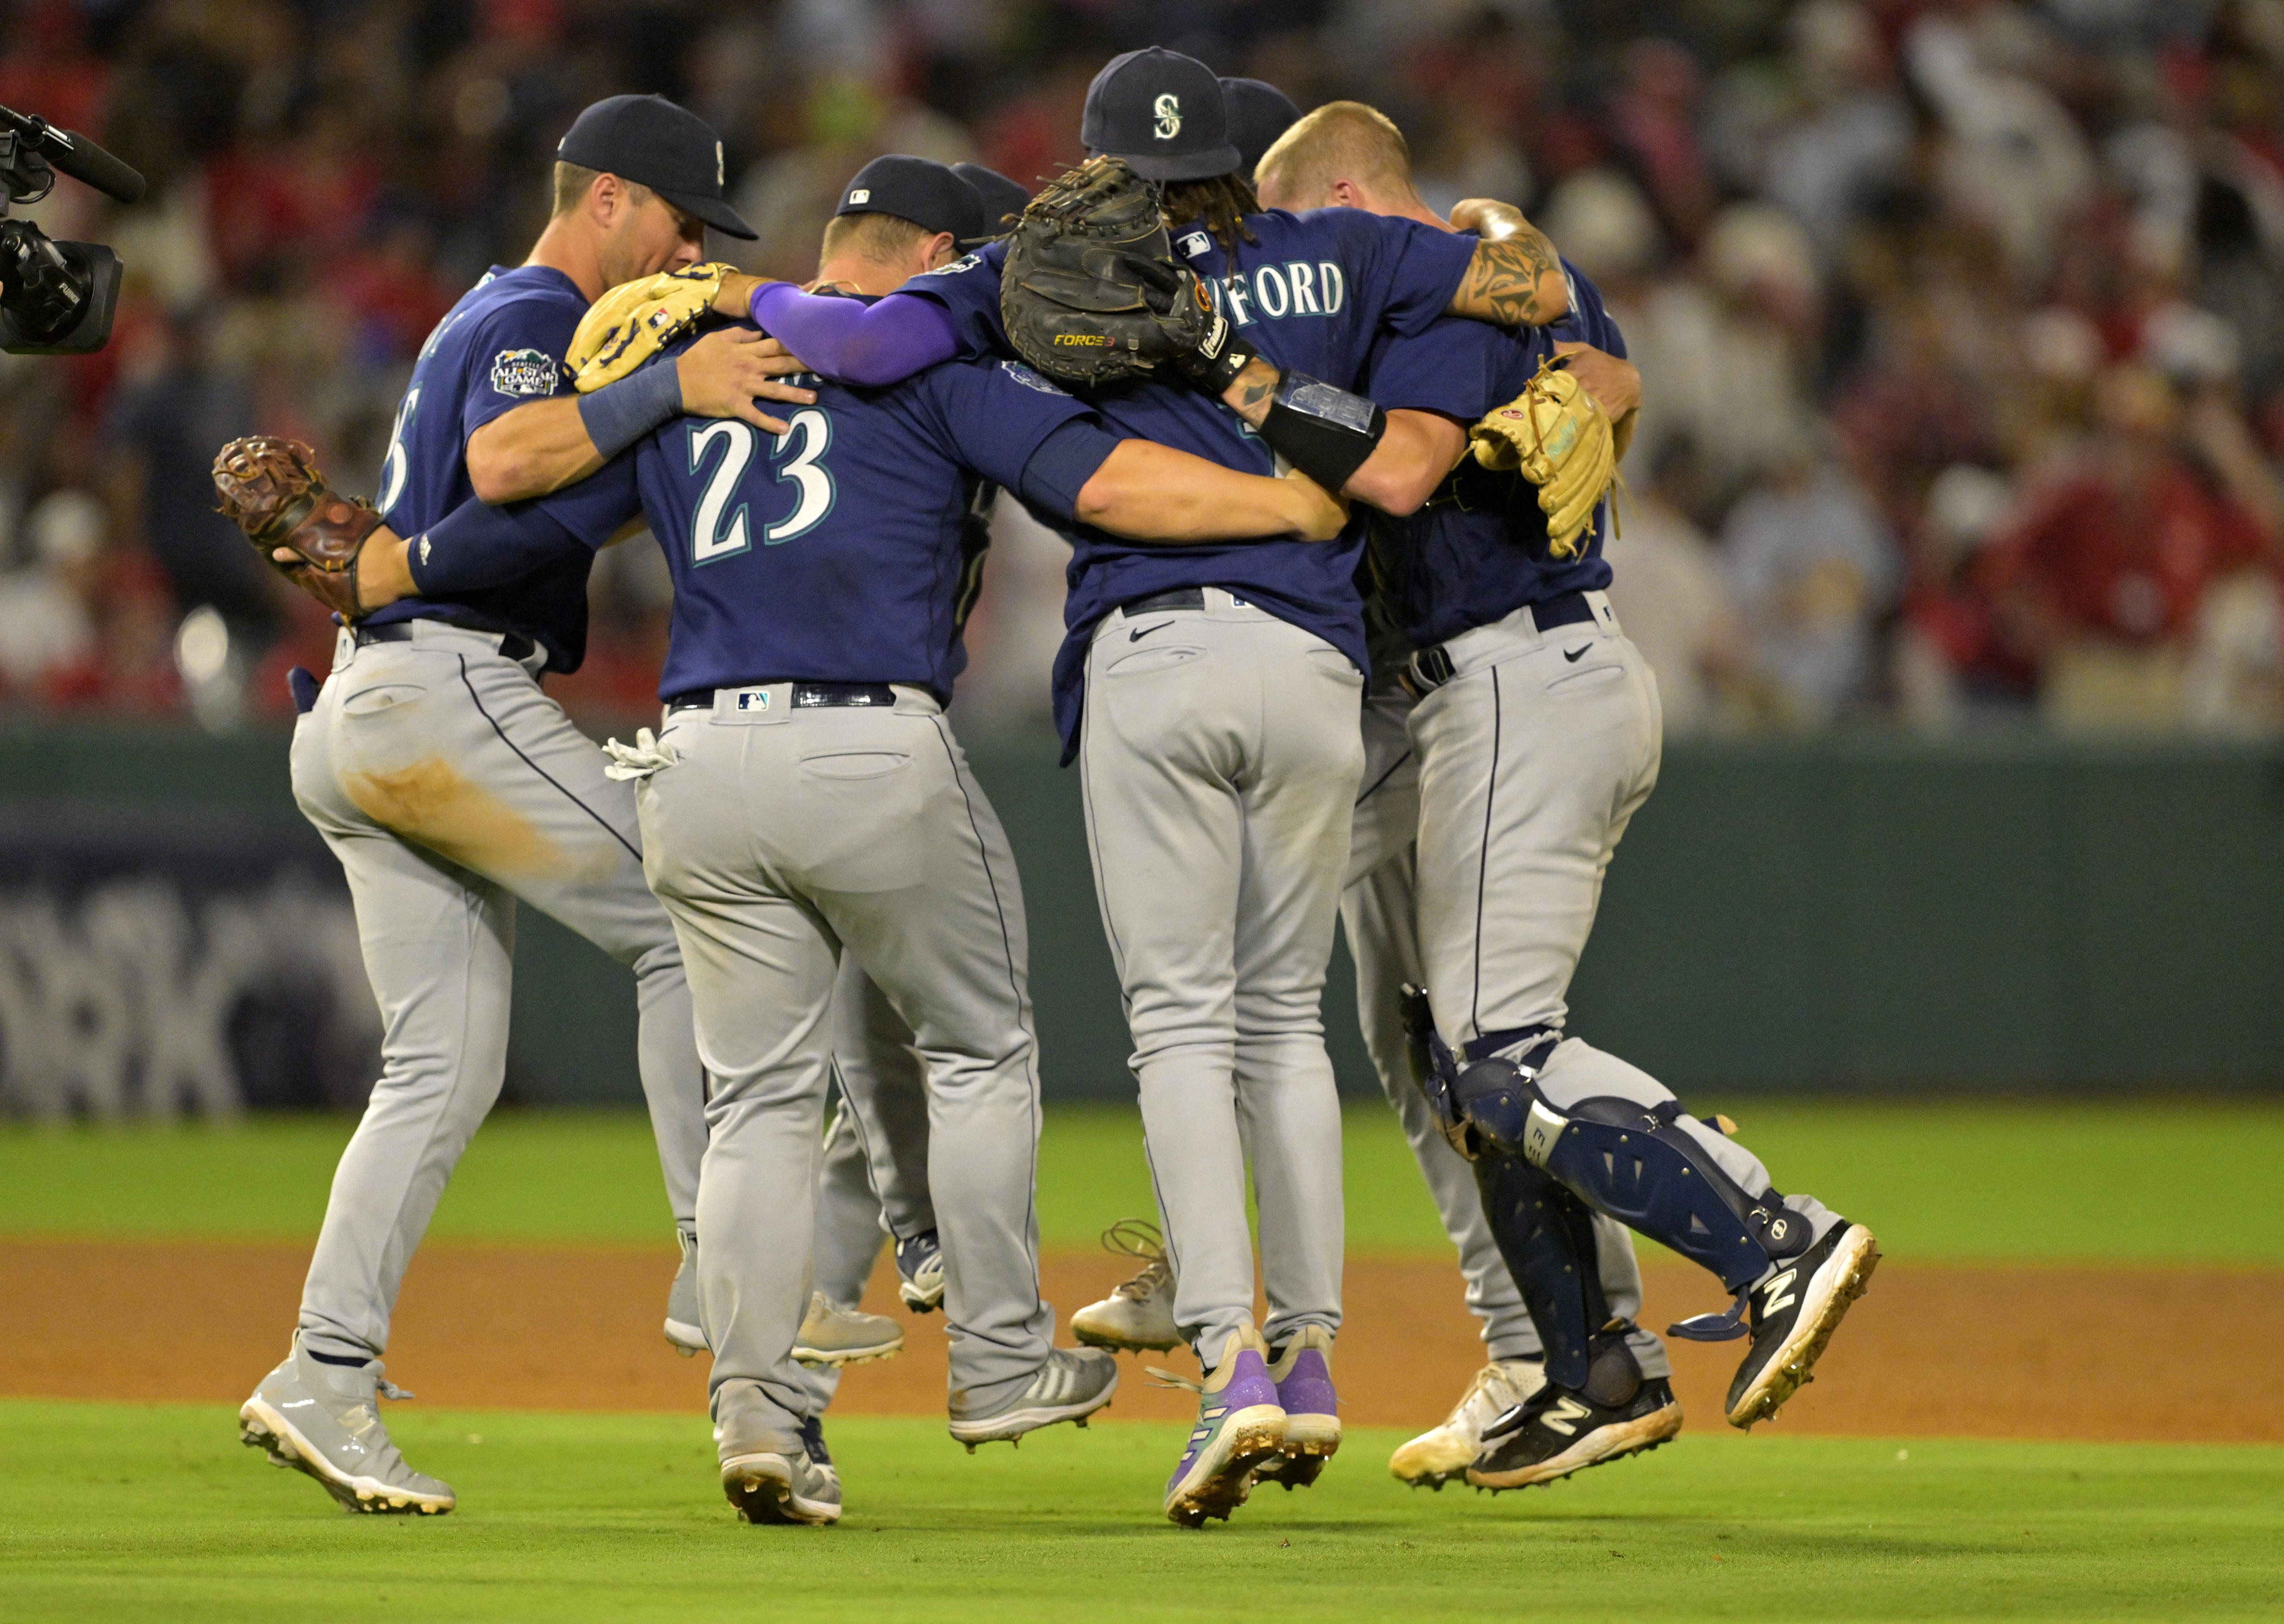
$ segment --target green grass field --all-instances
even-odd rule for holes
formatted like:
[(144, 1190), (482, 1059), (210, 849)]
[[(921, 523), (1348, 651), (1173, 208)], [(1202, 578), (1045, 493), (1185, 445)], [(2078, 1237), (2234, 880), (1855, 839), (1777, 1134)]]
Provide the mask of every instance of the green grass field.
[[(845, 1524), (825, 1532), (743, 1527), (717, 1495), (703, 1417), (389, 1411), (390, 1425), (414, 1462), (455, 1483), (462, 1508), (446, 1519), (347, 1519), (311, 1485), (238, 1447), (227, 1408), (98, 1406), (0, 1398), (0, 1620), (692, 1620), (703, 1618), (1086, 1620), (1200, 1616), (1832, 1620), (2284, 1618), (2284, 1448), (1740, 1437), (1701, 1427), (1669, 1449), (1531, 1495), (1407, 1494), (1384, 1474), (1397, 1433), (1357, 1430), (1322, 1483), (1298, 1495), (1266, 1489), (1228, 1526), (1188, 1534), (1158, 1519), (1157, 1488), (1180, 1446), (1178, 1428), (1115, 1421), (967, 1457), (931, 1422), (843, 1417), (830, 1433), (849, 1487)], [(2284, 1264), (2284, 1204), (2264, 1198), (2284, 1147), (2284, 1109), (2249, 1105), (1746, 1105), (1729, 1106), (1787, 1187), (1811, 1190), (1879, 1226), (1889, 1253), (1922, 1261)], [(0, 1235), (306, 1240), (315, 1230), (347, 1121), (273, 1118), (217, 1129), (0, 1128)], [(666, 1221), (640, 1115), (505, 1113), (480, 1136), (438, 1214), (438, 1239), (660, 1245)], [(1131, 1112), (1052, 1110), (1041, 1163), (1041, 1215), (1049, 1245), (1090, 1245), (1104, 1223), (1150, 1207)], [(1349, 1119), (1350, 1245), (1433, 1255), (1443, 1244), (1391, 1116), (1368, 1106)]]
[[(1729, 1106), (1784, 1189), (1807, 1190), (1875, 1224), (1890, 1255), (1946, 1261), (2191, 1261), (2284, 1265), (2284, 1201), (2249, 1199), (2284, 1159), (2284, 1107), (2261, 1105), (1786, 1105), (1750, 1102)], [(303, 1239), (317, 1230), (334, 1161), (353, 1124), (339, 1118), (278, 1117), (231, 1126), (109, 1129), (0, 1126), (0, 1234)], [(503, 1113), (479, 1135), (444, 1198), (432, 1234), (441, 1239), (661, 1245), (668, 1225), (645, 1120), (637, 1112)], [(1039, 1168), (1042, 1237), (1048, 1246), (1090, 1246), (1109, 1222), (1153, 1210), (1133, 1112), (1068, 1105), (1048, 1111)], [(1367, 1104), (1350, 1110), (1347, 1123), (1349, 1245), (1358, 1251), (1439, 1251), (1445, 1242), (1391, 1112)]]
[(233, 1443), (228, 1410), (0, 1402), (0, 1475), (11, 1509), (0, 1529), (7, 1619), (682, 1620), (706, 1619), (1075, 1620), (1217, 1617), (1864, 1620), (2275, 1618), (2284, 1607), (2284, 1450), (2063, 1445), (1863, 1441), (1695, 1438), (1538, 1495), (1407, 1494), (1382, 1474), (1396, 1434), (1359, 1432), (1315, 1489), (1261, 1491), (1231, 1524), (1189, 1534), (1156, 1519), (1154, 1488), (1179, 1445), (1177, 1429), (1136, 1423), (1060, 1429), (969, 1458), (930, 1423), (846, 1419), (832, 1429), (849, 1492), (844, 1523), (830, 1531), (746, 1527), (712, 1490), (710, 1443), (699, 1419), (392, 1412), (392, 1425), (414, 1458), (455, 1482), (463, 1505), (443, 1519), (348, 1519), (298, 1475), (270, 1471)]

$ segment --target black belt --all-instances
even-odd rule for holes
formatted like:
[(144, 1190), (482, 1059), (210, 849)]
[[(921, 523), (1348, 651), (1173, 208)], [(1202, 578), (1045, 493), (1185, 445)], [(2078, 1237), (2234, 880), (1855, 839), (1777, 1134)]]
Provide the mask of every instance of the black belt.
[[(1191, 587), (1170, 589), (1121, 605), (1123, 613), (1130, 616), (1169, 610), (1201, 610), (1206, 607), (1203, 587)], [(1246, 601), (1239, 595), (1231, 591), (1232, 602), (1241, 606)]]
[[(360, 626), (350, 628), (354, 643), (359, 646), (387, 643), (409, 643), (414, 640), (416, 621), (394, 622), (372, 627)], [(505, 658), (520, 662), (530, 658), (536, 651), (534, 640), (520, 632), (499, 633), (499, 651)], [(444, 625), (454, 625), (450, 621), (437, 621)], [(471, 627), (460, 629), (479, 630)]]
[[(1456, 668), (1445, 645), (1438, 644), (1416, 651), (1404, 668), (1403, 680), (1416, 698), (1450, 681)], [(1595, 621), (1595, 611), (1584, 592), (1574, 591), (1527, 605), (1537, 630), (1542, 634), (1561, 626)]]
[[(791, 683), (791, 706), (794, 708), (855, 707), (893, 707), (897, 697), (891, 684), (799, 681)], [(670, 713), (698, 709), (713, 709), (716, 690), (709, 689), (677, 694), (666, 700), (666, 709)], [(765, 683), (733, 685), (748, 688), (772, 686)]]

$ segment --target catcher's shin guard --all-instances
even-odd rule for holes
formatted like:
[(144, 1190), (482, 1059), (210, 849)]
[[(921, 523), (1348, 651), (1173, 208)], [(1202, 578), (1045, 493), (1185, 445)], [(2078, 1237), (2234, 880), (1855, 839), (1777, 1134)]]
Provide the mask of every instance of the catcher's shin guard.
[(1772, 1190), (1755, 1195), (1738, 1185), (1677, 1121), (1682, 1113), (1673, 1101), (1650, 1107), (1635, 1101), (1608, 1097), (1588, 1098), (1557, 1113), (1541, 1097), (1532, 1099), (1521, 1152), (1592, 1207), (1713, 1271), (1732, 1292), (1741, 1292), (1781, 1260), (1796, 1255), (1812, 1244), (1810, 1225)]
[(1541, 1341), (1547, 1379), (1568, 1389), (1586, 1385), (1593, 1337), (1611, 1318), (1599, 1277), (1598, 1254), (1591, 1213), (1583, 1202), (1544, 1169), (1517, 1156), (1492, 1148), (1473, 1164), (1483, 1209), (1502, 1257), (1517, 1284)]

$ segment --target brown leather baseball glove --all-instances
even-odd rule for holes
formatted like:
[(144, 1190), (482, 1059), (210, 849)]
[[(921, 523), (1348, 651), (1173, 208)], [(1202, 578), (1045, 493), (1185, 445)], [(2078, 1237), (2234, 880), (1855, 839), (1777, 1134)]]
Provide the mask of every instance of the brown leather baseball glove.
[[(350, 621), (360, 617), (356, 564), (366, 538), (381, 522), (381, 516), (364, 501), (340, 496), (328, 486), (309, 447), (287, 438), (252, 435), (231, 441), (219, 451), (213, 471), (219, 510), (240, 527), (263, 558), (296, 585)], [(273, 555), (281, 548), (297, 556), (298, 561), (281, 561)]]

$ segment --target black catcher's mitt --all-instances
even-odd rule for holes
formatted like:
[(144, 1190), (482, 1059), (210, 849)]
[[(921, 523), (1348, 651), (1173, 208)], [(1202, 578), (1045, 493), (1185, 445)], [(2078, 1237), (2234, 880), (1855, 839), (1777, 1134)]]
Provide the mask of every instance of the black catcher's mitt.
[(1073, 384), (1101, 384), (1146, 374), (1197, 349), (1212, 321), (1205, 290), (1193, 273), (1176, 263), (1161, 211), (1160, 190), (1117, 157), (1098, 156), (1052, 183), (1029, 203), (1009, 238), (1002, 276), (1001, 316), (1009, 340), (1019, 355), (1040, 372)]

